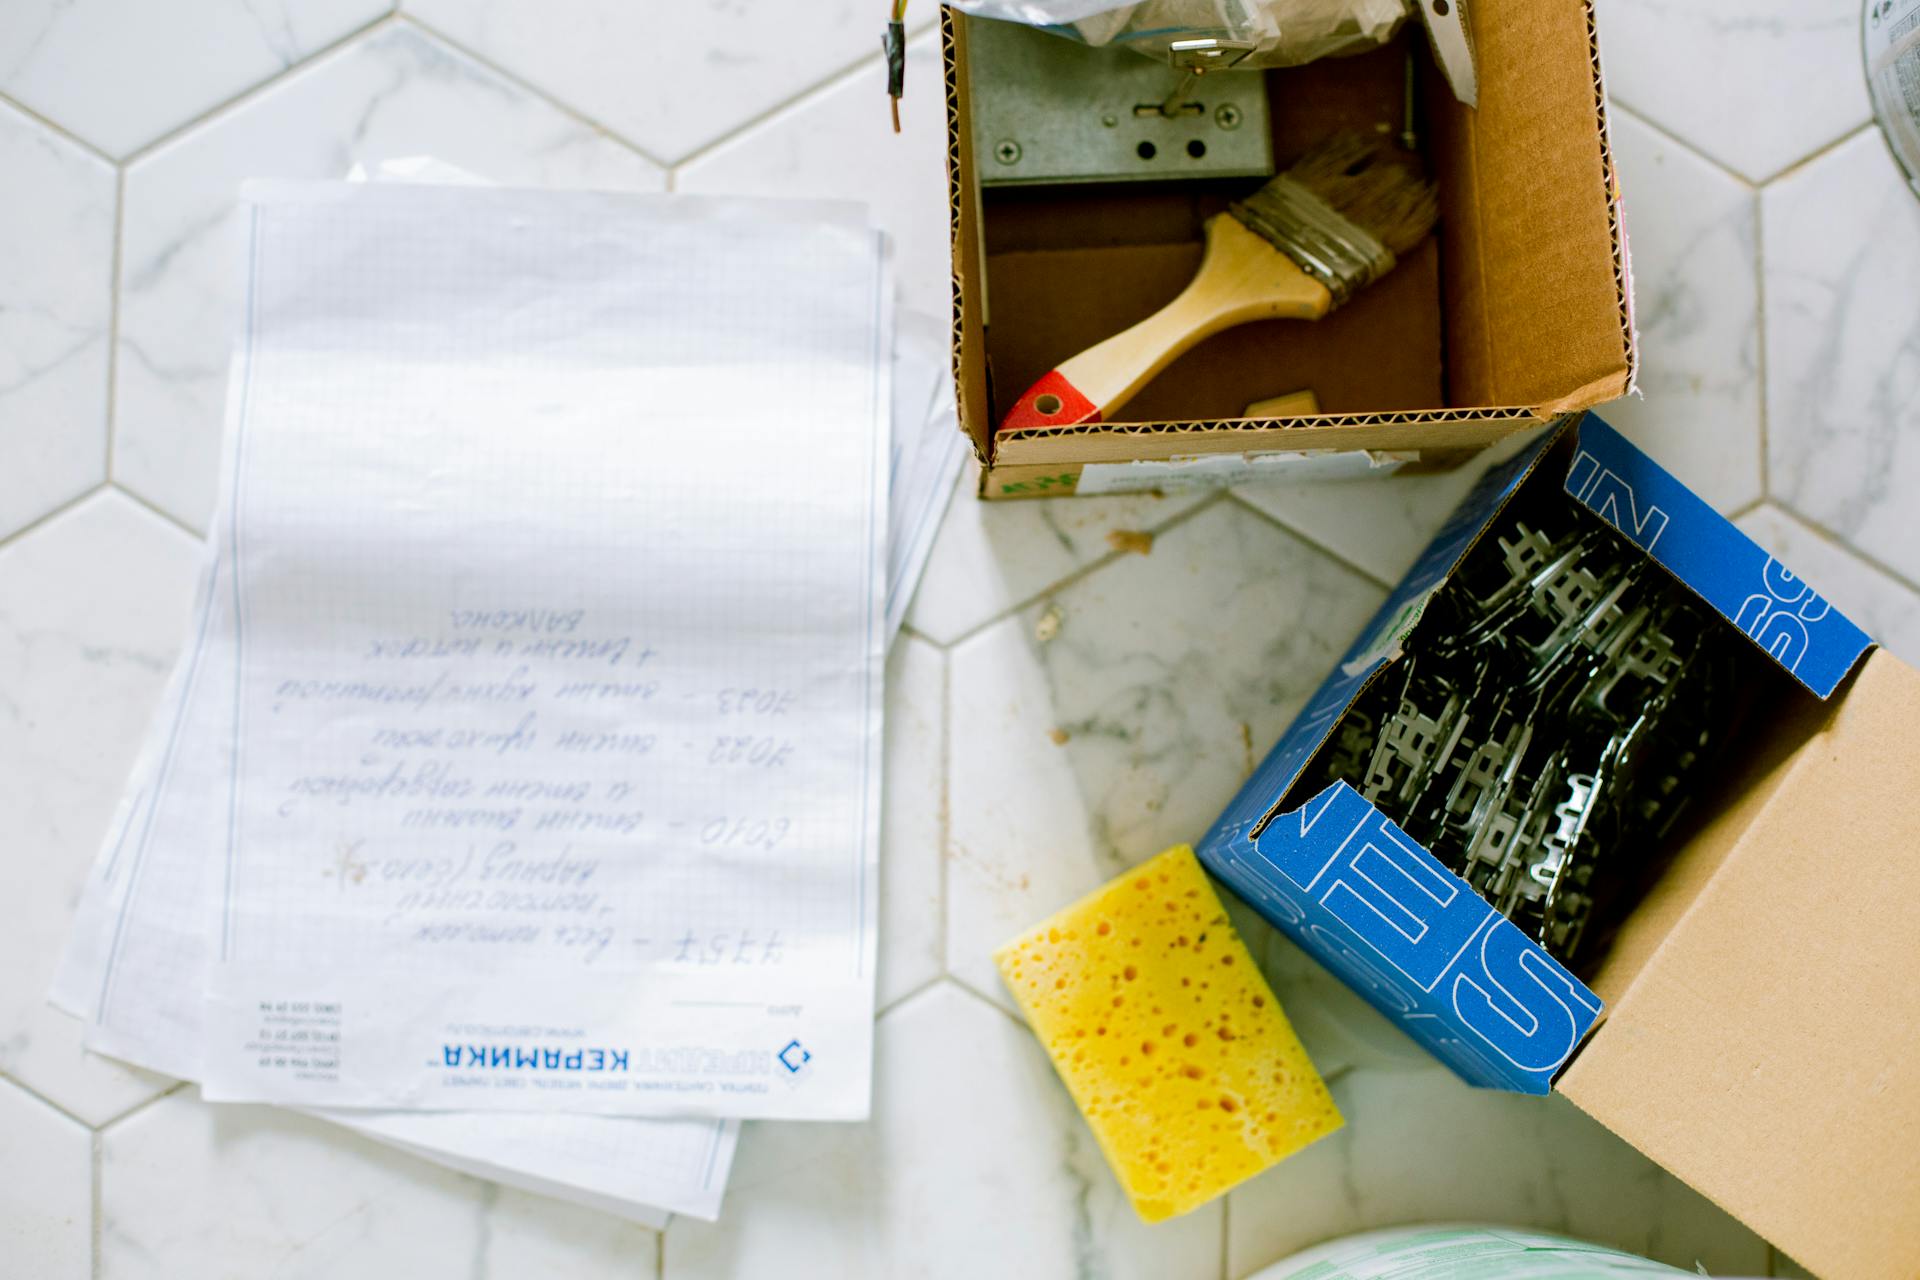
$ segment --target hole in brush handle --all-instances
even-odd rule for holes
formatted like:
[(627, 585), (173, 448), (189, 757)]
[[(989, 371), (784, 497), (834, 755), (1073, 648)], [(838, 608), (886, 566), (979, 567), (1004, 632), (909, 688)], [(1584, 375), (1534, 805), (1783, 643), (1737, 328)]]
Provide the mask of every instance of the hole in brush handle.
[(1042, 377), (1025, 392), (1002, 419), (999, 427), (1004, 430), (1018, 430), (1081, 424), (1101, 421), (1099, 407), (1055, 369)]

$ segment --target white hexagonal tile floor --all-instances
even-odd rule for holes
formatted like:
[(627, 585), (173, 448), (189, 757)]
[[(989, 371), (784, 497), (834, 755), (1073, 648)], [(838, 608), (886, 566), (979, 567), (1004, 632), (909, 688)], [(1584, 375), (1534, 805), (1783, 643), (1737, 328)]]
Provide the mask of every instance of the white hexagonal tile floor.
[[(704, 5), (638, 5), (607, 0), (406, 0), (405, 10), (470, 50), (512, 72), (667, 163), (677, 163), (861, 61), (877, 58), (881, 10), (852, 0), (817, 0), (803, 5), (780, 0), (736, 0)], [(921, 26), (931, 19), (932, 6), (914, 6), (913, 22)], [(884, 117), (886, 106), (883, 94), (872, 103)]]
[(208, 1107), (190, 1089), (164, 1099), (114, 1126), (101, 1140), (99, 1275), (104, 1278), (226, 1275), (472, 1277), (503, 1280), (528, 1274), (649, 1278), (657, 1274), (658, 1242), (653, 1232), (553, 1201), (486, 1184), (389, 1149), (313, 1118), (266, 1107)]
[(982, 994), (1013, 1007), (991, 967), (991, 951), (1024, 928), (1169, 844), (1198, 839), (1384, 597), (1382, 589), (1236, 503), (1218, 500), (1155, 538), (1147, 554), (1128, 554), (959, 645), (951, 656), (952, 706), (949, 782), (948, 969)]
[(206, 125), (143, 157), (126, 171), (115, 414), (115, 478), (193, 528), (203, 528), (213, 508), (228, 345), (237, 319), (242, 282), (234, 219), (239, 183), (251, 178), (345, 178), (356, 165), (372, 170), (387, 160), (426, 156), (502, 184), (635, 190), (660, 190), (666, 176), (636, 153), (432, 38), (406, 25), (391, 25), (326, 55)]
[(0, 468), (0, 538), (7, 536), (105, 479), (107, 443), (107, 385), (117, 184), (112, 166), (16, 109), (0, 104), (0, 171), (7, 175), (8, 195), (0, 204), (0, 335), (0, 447), (7, 454)]
[(79, 1024), (44, 1003), (75, 905), (185, 630), (201, 553), (192, 539), (121, 494), (101, 492), (0, 550), (0, 807), (14, 852), (7, 893), (0, 897), (0, 1070), (90, 1123), (101, 1124), (171, 1083), (81, 1050)]
[(1847, 0), (1596, 0), (1606, 72), (1612, 96), (1751, 181), (1764, 181), (1868, 120), (1870, 111), (1861, 62), (1861, 3)]
[(10, 1273), (45, 1280), (79, 1280), (92, 1275), (92, 1133), (84, 1125), (6, 1081), (0, 1082), (0, 1228), (0, 1255)]
[(880, 1280), (909, 1276), (987, 1276), (1017, 1280), (1093, 1274), (1121, 1280), (1212, 1280), (1220, 1274), (1222, 1205), (1215, 1203), (1180, 1219), (1149, 1228), (1136, 1219), (1040, 1047), (1022, 1024), (945, 981), (884, 1016), (878, 1025), (873, 1119), (861, 1125), (757, 1125), (744, 1135), (722, 1219), (715, 1225), (676, 1219), (665, 1235), (666, 1275), (694, 1279), (778, 1275), (791, 1280)]
[(1638, 379), (1641, 394), (1604, 407), (1602, 414), (1638, 445), (1656, 452), (1665, 466), (1724, 513), (1749, 505), (1761, 496), (1761, 401), (1756, 199), (1743, 181), (1622, 109), (1612, 117), (1612, 139), (1629, 227), (1637, 329), (1642, 356)]
[[(0, 926), (0, 1271), (42, 1275), (513, 1275), (646, 1276), (994, 1274), (1237, 1277), (1326, 1233), (1423, 1217), (1478, 1217), (1568, 1230), (1692, 1268), (1797, 1275), (1749, 1233), (1567, 1106), (1468, 1091), (1285, 939), (1229, 904), (1348, 1116), (1348, 1129), (1187, 1219), (1140, 1226), (989, 964), (994, 945), (1162, 844), (1197, 838), (1478, 470), (1357, 485), (1275, 484), (1204, 494), (981, 504), (963, 477), (888, 672), (878, 1053), (873, 1117), (865, 1125), (749, 1125), (720, 1223), (677, 1221), (662, 1235), (606, 1215), (487, 1185), (286, 1112), (220, 1107), (80, 1050), (78, 1028), (42, 1004), (66, 922), (183, 629), (200, 551), (187, 534), (210, 513), (237, 271), (228, 237), (238, 183), (249, 177), (329, 177), (426, 155), (500, 183), (862, 199), (893, 234), (906, 305), (942, 320), (948, 300), (942, 127), (933, 7), (913, 5), (904, 134), (890, 133), (877, 50), (879, 6), (732, 0), (703, 7), (511, 0), (302, 0), (18, 0), (0, 13), (0, 321), (0, 808), (19, 854)], [(1920, 657), (1920, 315), (1920, 211), (1866, 115), (1855, 0), (1598, 0), (1638, 299), (1643, 394), (1606, 414), (1910, 662)]]
[(1920, 203), (1901, 180), (1878, 130), (1867, 130), (1766, 189), (1762, 201), (1765, 272), (1769, 491), (1779, 501), (1890, 567), (1910, 583), (1920, 582), (1920, 528), (1914, 496), (1920, 489), (1920, 306), (1915, 306), (1915, 281), (1920, 279)]
[(390, 0), (180, 0), (162, 5), (135, 0), (15, 0), (0, 9), (0, 91), (110, 153), (120, 158), (276, 75), (387, 11)]
[(904, 105), (902, 133), (892, 133), (882, 65), (875, 62), (804, 97), (761, 125), (723, 143), (677, 169), (673, 188), (688, 193), (791, 196), (862, 200), (870, 206), (876, 223), (892, 237), (901, 303), (945, 326), (949, 307), (948, 206), (945, 191), (946, 130), (944, 112), (929, 88), (941, 82), (938, 39), (930, 32), (908, 45), (906, 75), (921, 92)]

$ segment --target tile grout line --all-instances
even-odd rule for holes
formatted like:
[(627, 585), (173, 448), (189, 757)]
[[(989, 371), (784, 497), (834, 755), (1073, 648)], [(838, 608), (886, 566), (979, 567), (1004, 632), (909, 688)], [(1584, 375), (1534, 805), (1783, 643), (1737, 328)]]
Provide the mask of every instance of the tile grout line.
[(924, 994), (948, 976), (943, 972), (931, 977), (898, 996), (884, 1005), (876, 1007), (874, 1018), (876, 1023)]
[(97, 1126), (90, 1123), (73, 1111), (11, 1073), (0, 1072), (0, 1080), (19, 1090), (56, 1113), (92, 1133), (105, 1125)]
[(117, 169), (122, 163), (105, 150), (88, 141), (73, 131), (7, 93), (0, 91), (0, 101), (57, 136), (95, 158)]
[(126, 172), (123, 166), (115, 166), (115, 222), (110, 264), (109, 309), (105, 378), (105, 450), (102, 473), (106, 483), (113, 483), (117, 440), (117, 374), (126, 218)]
[[(951, 653), (992, 627), (1075, 584), (1134, 552), (1112, 551), (1082, 565), (984, 620), (956, 634), (945, 646)], [(1150, 533), (1157, 539), (1208, 509), (1220, 504), (1228, 491), (1221, 490), (1184, 511), (1175, 514), (1162, 523), (1142, 531)], [(1078, 501), (1071, 498), (1041, 499), (1041, 501)]]
[(192, 1082), (185, 1080), (176, 1080), (164, 1090), (129, 1107), (104, 1121), (96, 1128), (97, 1132), (103, 1133), (162, 1101), (178, 1094), (189, 1088)]
[(1799, 510), (1786, 500), (1776, 496), (1770, 496), (1767, 500), (1822, 541), (1879, 573), (1894, 583), (1915, 595), (1920, 597), (1920, 583), (1907, 577), (1905, 573), (1896, 569), (1856, 546), (1823, 523)]
[(90, 1273), (94, 1280), (98, 1280), (102, 1273), (103, 1208), (103, 1168), (104, 1142), (102, 1133), (96, 1129), (89, 1134), (90, 1144)]
[(129, 169), (180, 139), (234, 113), (287, 82), (291, 77), (307, 70), (343, 51), (350, 45), (376, 33), (383, 27), (395, 25), (396, 11), (390, 9), (377, 17), (282, 67), (271, 76), (206, 109), (129, 152), (120, 163), (123, 169)]
[(1339, 566), (1390, 593), (1396, 587), (1342, 554), (1328, 547), (1312, 536), (1244, 498), (1235, 489), (1228, 489), (1229, 500), (1243, 509), (1330, 559)]
[(1232, 1197), (1230, 1192), (1221, 1196), (1220, 1267), (1221, 1280), (1232, 1280), (1231, 1249), (1231, 1230), (1230, 1221)]
[(1740, 184), (1751, 192), (1757, 192), (1768, 180), (1754, 180), (1739, 172), (1701, 147), (1678, 134), (1638, 108), (1623, 100), (1615, 100), (1610, 93), (1608, 105), (1610, 112), (1616, 108), (1667, 143), (1676, 147)]
[(37, 530), (48, 525), (110, 487), (106, 481), (102, 480), (90, 486), (80, 493), (60, 503), (11, 532), (0, 539), (0, 551), (10, 547)]
[(953, 742), (956, 731), (953, 716), (953, 656), (944, 649), (939, 651), (942, 666), (941, 697), (939, 845), (937, 849), (939, 909), (937, 929), (939, 942), (939, 974), (944, 977), (951, 972), (950, 951), (952, 936), (950, 917), (950, 852), (952, 837), (951, 777), (953, 762)]
[(1757, 178), (1751, 178), (1714, 156), (1701, 145), (1688, 140), (1641, 107), (1609, 86), (1607, 104), (1610, 111), (1616, 108), (1629, 114), (1655, 132), (1735, 179), (1743, 185), (1757, 191), (1793, 173), (1841, 146), (1862, 132), (1878, 126), (1872, 114), (1848, 127), (1840, 134), (1816, 146), (1777, 169)]
[(1759, 412), (1757, 416), (1760, 490), (1763, 501), (1771, 492), (1772, 470), (1770, 451), (1770, 405), (1768, 340), (1765, 211), (1764, 191), (1757, 189), (1752, 193), (1754, 238), (1754, 263), (1756, 298), (1755, 321), (1755, 362)]
[[(536, 83), (507, 68), (411, 12), (396, 9), (394, 15), (395, 25), (411, 27), (419, 33), (442, 44), (561, 113), (578, 124), (632, 152), (665, 175), (670, 175), (673, 166), (637, 143), (604, 123), (587, 115), (556, 97)], [(673, 189), (670, 180), (667, 190)]]
[(986, 1006), (1007, 1019), (1027, 1035), (1033, 1035), (1032, 1029), (1022, 1017), (981, 993), (960, 977), (950, 976), (940, 980), (951, 985), (968, 997)]
[[(676, 171), (705, 159), (731, 144), (792, 111), (803, 109), (875, 66), (884, 66), (884, 53), (875, 52), (866, 55), (792, 94), (672, 162), (670, 167)], [(907, 47), (910, 51), (933, 27), (932, 21), (908, 34)]]
[(1760, 187), (1769, 187), (1783, 180), (1797, 175), (1811, 165), (1847, 145), (1862, 134), (1879, 129), (1877, 121), (1870, 116), (1866, 120), (1766, 177), (1756, 184)]
[(114, 480), (102, 486), (127, 498), (147, 511), (183, 532), (197, 543), (205, 544), (209, 536), (121, 482)]
[(910, 638), (918, 641), (944, 654), (947, 650), (948, 646), (937, 641), (923, 632), (916, 629), (909, 623), (903, 621), (899, 633), (902, 638)]

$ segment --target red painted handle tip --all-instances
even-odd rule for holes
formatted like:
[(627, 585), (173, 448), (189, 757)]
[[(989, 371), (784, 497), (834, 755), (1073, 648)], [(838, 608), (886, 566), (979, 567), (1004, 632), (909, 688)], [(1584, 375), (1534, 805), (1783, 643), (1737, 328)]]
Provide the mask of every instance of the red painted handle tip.
[(1003, 431), (1088, 423), (1100, 421), (1099, 407), (1070, 383), (1057, 369), (1049, 372), (1033, 384), (1004, 416), (1000, 426)]

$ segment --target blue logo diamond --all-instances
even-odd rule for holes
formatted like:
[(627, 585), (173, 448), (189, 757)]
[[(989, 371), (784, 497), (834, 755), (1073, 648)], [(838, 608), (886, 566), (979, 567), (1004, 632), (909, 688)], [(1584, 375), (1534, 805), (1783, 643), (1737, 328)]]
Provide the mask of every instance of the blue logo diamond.
[(798, 1040), (794, 1039), (778, 1053), (777, 1057), (790, 1073), (798, 1074), (805, 1065), (810, 1062), (811, 1056)]

